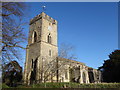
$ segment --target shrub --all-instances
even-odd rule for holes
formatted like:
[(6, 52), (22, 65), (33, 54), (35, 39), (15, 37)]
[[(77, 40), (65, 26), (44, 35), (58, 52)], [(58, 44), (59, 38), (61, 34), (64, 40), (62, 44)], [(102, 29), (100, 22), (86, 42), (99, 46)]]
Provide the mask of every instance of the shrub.
[[(9, 88), (11, 87), (7, 86), (4, 82), (2, 85), (2, 88)], [(0, 86), (1, 86), (1, 85), (0, 84)]]

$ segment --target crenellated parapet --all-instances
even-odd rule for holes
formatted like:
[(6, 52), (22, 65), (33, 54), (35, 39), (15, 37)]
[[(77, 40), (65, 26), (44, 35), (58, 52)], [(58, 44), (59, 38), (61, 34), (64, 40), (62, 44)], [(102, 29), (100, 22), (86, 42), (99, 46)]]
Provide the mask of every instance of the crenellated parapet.
[(32, 19), (30, 21), (30, 25), (38, 20), (43, 18), (49, 21), (53, 24), (57, 24), (57, 21), (43, 12), (40, 14), (39, 14)]

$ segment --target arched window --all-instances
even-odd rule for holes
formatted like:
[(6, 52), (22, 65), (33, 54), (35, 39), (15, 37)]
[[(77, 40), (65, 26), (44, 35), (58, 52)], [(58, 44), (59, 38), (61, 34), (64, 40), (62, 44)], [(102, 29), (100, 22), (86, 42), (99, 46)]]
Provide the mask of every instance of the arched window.
[(32, 37), (32, 43), (37, 42), (37, 34), (34, 30)]
[(31, 73), (30, 79), (30, 83), (33, 84), (36, 80), (36, 75), (37, 71), (36, 73), (37, 67), (37, 62), (38, 58), (37, 57), (35, 61), (34, 62), (32, 58), (32, 61), (33, 65), (32, 63), (33, 67), (32, 65), (33, 69), (33, 71)]
[(69, 71), (65, 70), (65, 79), (68, 79), (68, 72)]
[(83, 78), (83, 83), (86, 83), (86, 75), (84, 71), (82, 76)]
[(50, 35), (50, 33), (47, 38), (47, 42), (51, 44), (52, 41), (50, 40), (52, 39)]
[(34, 42), (37, 42), (37, 34), (38, 33), (34, 32)]

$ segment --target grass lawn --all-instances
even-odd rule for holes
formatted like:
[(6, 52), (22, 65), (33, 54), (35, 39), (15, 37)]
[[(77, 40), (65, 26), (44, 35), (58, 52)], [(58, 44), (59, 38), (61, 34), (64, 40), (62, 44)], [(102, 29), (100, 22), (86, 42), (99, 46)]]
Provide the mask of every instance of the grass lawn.
[[(61, 82), (63, 83), (47, 83), (33, 84), (28, 86), (24, 85), (20, 85), (14, 88), (119, 88), (120, 90), (120, 83), (100, 83), (94, 84), (96, 83), (85, 84), (73, 83), (69, 82), (71, 83), (65, 83)], [(2, 84), (2, 88), (12, 88), (7, 86), (8, 85)]]

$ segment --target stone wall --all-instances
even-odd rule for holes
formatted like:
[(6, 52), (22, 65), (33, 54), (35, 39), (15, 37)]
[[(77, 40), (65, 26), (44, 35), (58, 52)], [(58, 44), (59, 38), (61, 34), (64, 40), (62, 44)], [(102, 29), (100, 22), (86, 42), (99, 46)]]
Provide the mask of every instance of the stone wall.
[(43, 12), (30, 20), (30, 28), (29, 32), (28, 43), (26, 51), (26, 60), (25, 64), (24, 73), (23, 80), (24, 78), (24, 83), (28, 84), (46, 82), (70, 82), (87, 83), (99, 83), (101, 79), (99, 71), (95, 69), (87, 67), (85, 64), (77, 61), (67, 59), (59, 57), (58, 56), (57, 37), (57, 21), (52, 18), (44, 13), (45, 12)]

